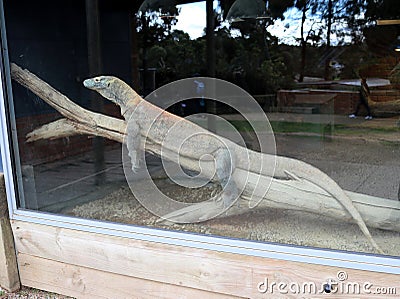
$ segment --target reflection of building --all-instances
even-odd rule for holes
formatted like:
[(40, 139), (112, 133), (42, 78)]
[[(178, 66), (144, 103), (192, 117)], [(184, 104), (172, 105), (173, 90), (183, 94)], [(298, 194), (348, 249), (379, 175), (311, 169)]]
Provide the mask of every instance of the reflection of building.
[[(277, 97), (277, 103), (279, 111), (284, 111), (298, 113), (332, 113), (345, 115), (352, 113), (359, 99), (359, 79), (343, 80), (327, 81), (315, 80), (298, 84), (299, 89), (293, 90), (279, 90)], [(365, 66), (360, 70), (360, 75), (367, 77), (367, 82), (371, 91), (370, 100), (376, 103), (372, 108), (377, 116), (389, 116), (398, 115), (399, 108), (395, 109), (386, 108), (383, 110), (378, 106), (382, 104), (386, 106), (390, 103), (394, 103), (400, 99), (400, 91), (399, 86), (393, 78), (393, 70), (397, 63), (395, 57), (380, 58), (379, 63), (373, 65)], [(339, 69), (341, 69), (340, 65), (334, 64)]]

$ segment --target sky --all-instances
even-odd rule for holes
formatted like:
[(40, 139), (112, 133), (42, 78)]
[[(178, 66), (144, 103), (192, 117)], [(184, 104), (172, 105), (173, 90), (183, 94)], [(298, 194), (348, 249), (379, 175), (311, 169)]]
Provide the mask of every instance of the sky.
[(193, 40), (204, 35), (204, 29), (206, 26), (206, 2), (204, 1), (190, 4), (180, 5), (177, 7), (181, 9), (176, 26), (173, 27), (173, 29), (178, 29), (188, 33)]
[[(204, 29), (206, 26), (206, 6), (205, 1), (195, 3), (182, 5), (177, 6), (181, 9), (179, 15), (177, 24), (172, 28), (185, 31), (190, 35), (193, 40), (204, 35)], [(269, 31), (276, 36), (286, 36), (290, 35), (293, 36), (297, 34), (297, 30), (294, 30), (294, 28), (287, 28), (288, 21), (277, 21), (274, 26), (269, 27)], [(294, 17), (295, 10), (285, 13), (286, 17)], [(218, 2), (214, 0), (214, 8), (216, 9), (218, 6)]]
[[(193, 40), (204, 35), (204, 29), (206, 26), (206, 12), (205, 1), (195, 3), (182, 5), (178, 6), (181, 10), (179, 15), (177, 24), (172, 29), (178, 29), (188, 33)], [(301, 12), (294, 8), (293, 8), (284, 13), (285, 19), (282, 21), (277, 19), (274, 24), (267, 29), (272, 35), (277, 36), (280, 42), (288, 44), (298, 44), (297, 40), (300, 36), (300, 26)], [(312, 20), (307, 19), (305, 27), (306, 31), (312, 26)], [(218, 8), (218, 2), (214, 0), (214, 8)], [(333, 44), (335, 44), (335, 36), (332, 37)]]

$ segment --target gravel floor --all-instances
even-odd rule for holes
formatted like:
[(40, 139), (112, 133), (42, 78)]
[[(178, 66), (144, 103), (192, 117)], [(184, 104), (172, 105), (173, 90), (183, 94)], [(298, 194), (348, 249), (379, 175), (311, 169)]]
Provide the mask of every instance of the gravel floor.
[[(341, 223), (334, 219), (324, 216), (303, 212), (273, 209), (263, 210), (257, 210), (245, 214), (213, 219), (205, 222), (194, 224), (161, 224), (156, 222), (159, 218), (143, 208), (133, 196), (128, 186), (122, 188), (101, 199), (78, 206), (70, 210), (68, 214), (80, 217), (152, 227), (205, 234), (247, 239), (265, 242), (274, 242), (295, 245), (372, 253), (373, 249), (357, 226), (350, 223)], [(377, 242), (387, 255), (400, 256), (400, 233), (375, 229), (371, 229), (372, 234)], [(192, 202), (195, 197), (200, 201), (208, 199), (208, 193), (200, 189), (187, 189), (172, 185), (163, 188), (164, 192), (176, 199), (188, 199)]]
[(39, 290), (26, 287), (22, 287), (20, 291), (12, 293), (8, 293), (3, 290), (2, 291), (0, 287), (0, 298), (3, 299), (35, 299), (74, 299), (71, 297), (69, 297), (53, 293), (51, 293)]

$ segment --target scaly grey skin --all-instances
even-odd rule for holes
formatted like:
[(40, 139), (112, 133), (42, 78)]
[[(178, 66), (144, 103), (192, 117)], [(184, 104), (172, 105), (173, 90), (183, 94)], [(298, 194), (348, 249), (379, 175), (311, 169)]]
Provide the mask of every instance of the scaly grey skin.
[[(153, 142), (161, 145), (170, 128), (182, 118), (173, 115), (145, 101), (129, 86), (118, 78), (107, 76), (101, 76), (95, 78), (84, 80), (84, 86), (95, 91), (120, 106), (122, 114), (126, 120), (134, 119), (133, 130), (133, 138), (137, 140), (139, 133), (147, 138), (151, 137)], [(226, 180), (232, 173), (231, 168), (239, 168), (256, 172), (260, 170), (258, 164), (268, 163), (275, 163), (274, 157), (242, 148), (232, 143), (232, 148), (228, 153), (237, 160), (236, 165), (227, 163), (227, 152), (221, 149), (220, 144), (215, 142), (211, 139), (203, 139), (199, 136), (185, 152), (180, 152), (183, 156), (192, 157), (199, 157), (207, 153), (215, 153), (217, 178), (226, 191), (222, 196), (224, 206), (229, 206), (237, 195), (234, 181), (232, 186), (226, 186), (234, 180)], [(264, 168), (262, 175), (271, 176), (278, 179), (305, 180), (321, 188), (333, 197), (348, 211), (370, 243), (379, 253), (383, 253), (372, 237), (364, 221), (348, 196), (328, 175), (316, 168), (304, 162), (290, 158), (277, 156), (274, 172)], [(197, 134), (201, 128), (188, 121), (181, 122), (182, 130), (189, 136)], [(133, 152), (132, 156), (136, 156), (139, 142), (133, 140), (131, 148)], [(247, 154), (250, 160), (250, 167), (241, 164)], [(147, 134), (149, 129), (153, 124), (152, 134)], [(179, 152), (172, 143), (171, 149)], [(152, 123), (157, 117), (157, 122)], [(136, 161), (132, 161), (135, 166)]]
[[(132, 171), (136, 172), (140, 162), (140, 144), (141, 146), (140, 126), (135, 117), (134, 111), (141, 102), (141, 99), (132, 101), (129, 106), (126, 101), (130, 101), (136, 98), (136, 93), (131, 93), (132, 89), (124, 82), (114, 77), (108, 76), (102, 76), (84, 80), (84, 87), (97, 91), (104, 97), (112, 101), (121, 107), (121, 111), (123, 116), (127, 122), (127, 133), (126, 144), (131, 161)], [(239, 191), (233, 179), (229, 179), (234, 169), (232, 153), (226, 149), (219, 148), (214, 154), (217, 178), (223, 190), (222, 193), (212, 199), (217, 202), (221, 201), (225, 210), (232, 205), (239, 196)]]
[(217, 201), (222, 201), (223, 207), (224, 209), (228, 209), (239, 197), (239, 190), (235, 182), (232, 177), (232, 175), (235, 169), (235, 159), (232, 155), (235, 153), (226, 148), (220, 148), (214, 153), (216, 168), (216, 174), (223, 190), (222, 194), (215, 197), (214, 200)]

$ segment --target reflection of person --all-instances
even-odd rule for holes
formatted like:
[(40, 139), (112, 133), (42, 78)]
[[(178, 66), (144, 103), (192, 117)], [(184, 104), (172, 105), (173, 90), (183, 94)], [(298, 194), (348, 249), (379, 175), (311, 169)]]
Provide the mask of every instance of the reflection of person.
[(196, 92), (199, 97), (200, 97), (198, 101), (198, 112), (201, 113), (205, 113), (206, 111), (206, 104), (204, 98), (204, 93), (205, 85), (202, 81), (194, 80), (194, 82), (196, 85)]
[(362, 104), (366, 109), (367, 111), (367, 117), (366, 115), (365, 119), (368, 120), (372, 119), (371, 112), (368, 103), (368, 98), (370, 94), (370, 90), (367, 84), (366, 78), (362, 76), (361, 81), (360, 94), (360, 98), (355, 111), (353, 114), (349, 115), (350, 118), (356, 118), (357, 115)]

